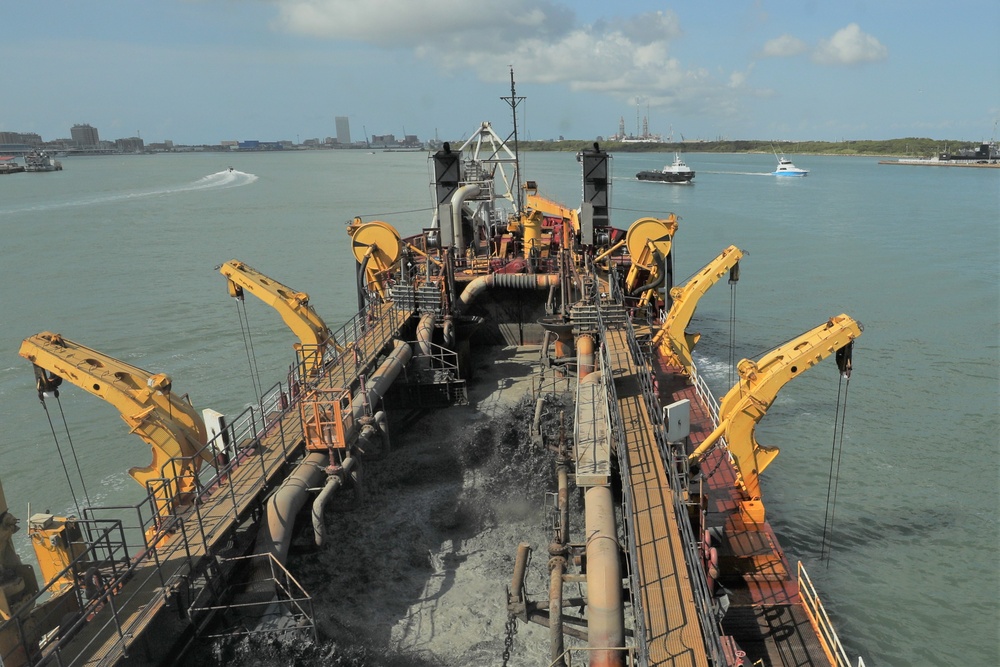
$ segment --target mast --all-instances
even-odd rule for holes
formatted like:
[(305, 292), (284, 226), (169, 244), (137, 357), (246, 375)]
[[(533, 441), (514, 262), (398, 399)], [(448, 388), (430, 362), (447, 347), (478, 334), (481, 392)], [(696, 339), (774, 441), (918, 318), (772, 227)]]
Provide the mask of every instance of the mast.
[(526, 98), (516, 96), (513, 69), (511, 65), (510, 68), (511, 96), (501, 98), (511, 107), (513, 123), (513, 131), (515, 166), (515, 174), (516, 200), (517, 212), (521, 213), (523, 209), (523, 203), (522, 199), (523, 195), (520, 179), (519, 158), (517, 122), (517, 105)]

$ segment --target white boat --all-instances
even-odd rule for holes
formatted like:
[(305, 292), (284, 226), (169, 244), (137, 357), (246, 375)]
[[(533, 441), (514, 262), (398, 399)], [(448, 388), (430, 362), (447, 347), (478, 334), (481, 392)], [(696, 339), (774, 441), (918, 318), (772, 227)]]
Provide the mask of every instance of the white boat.
[(675, 153), (674, 161), (671, 165), (667, 165), (661, 170), (651, 170), (641, 171), (636, 174), (637, 180), (686, 184), (690, 184), (696, 173), (683, 161), (679, 153)]
[(778, 165), (776, 170), (771, 174), (776, 176), (803, 177), (808, 174), (808, 170), (802, 169), (797, 167), (787, 158), (782, 154), (778, 159)]

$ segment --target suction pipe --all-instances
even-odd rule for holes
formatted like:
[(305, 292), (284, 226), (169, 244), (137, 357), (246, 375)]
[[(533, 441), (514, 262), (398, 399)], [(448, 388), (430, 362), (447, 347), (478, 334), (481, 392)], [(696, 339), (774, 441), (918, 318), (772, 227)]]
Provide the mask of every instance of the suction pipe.
[[(271, 553), (279, 562), (284, 563), (291, 540), (293, 521), (307, 500), (309, 491), (319, 485), (329, 466), (329, 456), (327, 452), (309, 452), (291, 474), (287, 477), (267, 503), (265, 520), (267, 525), (259, 533), (256, 553)], [(363, 401), (356, 401), (354, 411), (356, 425), (365, 414), (365, 402), (373, 406), (385, 393), (411, 358), (412, 354), (409, 345), (402, 341), (396, 341), (395, 347), (369, 380)], [(343, 482), (335, 483), (331, 481), (337, 476), (331, 476), (320, 495), (324, 503)], [(357, 474), (358, 464), (349, 456), (342, 467), (353, 476)], [(357, 436), (360, 427), (356, 426), (344, 436), (350, 442)], [(322, 517), (323, 503), (313, 503), (314, 527), (317, 511)], [(317, 544), (322, 543), (323, 537), (321, 532), (316, 532)], [(384, 432), (384, 418), (380, 424), (376, 415), (376, 422)]]
[(431, 366), (432, 346), (431, 346), (435, 325), (435, 313), (426, 313), (421, 318), (418, 324), (416, 333), (418, 345), (418, 351), (421, 356), (421, 361), (420, 365), (423, 370), (429, 370)]
[(481, 293), (490, 288), (535, 289), (543, 289), (553, 286), (559, 285), (559, 274), (503, 274), (497, 273), (476, 278), (468, 284), (455, 303), (454, 307), (457, 314), (462, 313)]
[(587, 334), (579, 336), (576, 341), (578, 365), (578, 376), (581, 380), (593, 372), (595, 367), (595, 342), (593, 336)]
[[(584, 498), (585, 506), (586, 554), (587, 564), (587, 614), (589, 622), (590, 667), (619, 667), (624, 665), (624, 652), (615, 648), (624, 646), (624, 616), (623, 609), (620, 560), (620, 547), (617, 536), (612, 492), (610, 486), (593, 486), (586, 489)], [(589, 373), (581, 382), (601, 382), (602, 372)]]

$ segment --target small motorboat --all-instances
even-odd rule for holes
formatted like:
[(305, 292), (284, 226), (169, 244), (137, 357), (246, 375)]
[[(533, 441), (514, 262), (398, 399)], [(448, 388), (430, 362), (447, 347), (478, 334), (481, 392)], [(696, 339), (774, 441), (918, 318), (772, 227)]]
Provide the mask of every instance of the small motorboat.
[(777, 169), (771, 174), (777, 176), (786, 176), (803, 177), (808, 174), (808, 170), (802, 169), (797, 167), (787, 158), (783, 154), (779, 156), (775, 153), (778, 163)]

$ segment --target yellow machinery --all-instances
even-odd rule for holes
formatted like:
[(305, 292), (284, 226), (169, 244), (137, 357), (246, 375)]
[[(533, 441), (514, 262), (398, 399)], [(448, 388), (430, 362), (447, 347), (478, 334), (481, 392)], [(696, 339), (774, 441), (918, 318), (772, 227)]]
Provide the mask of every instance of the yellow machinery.
[(220, 271), (227, 279), (227, 284), (230, 296), (243, 300), (244, 291), (248, 291), (275, 309), (299, 340), (295, 347), (305, 365), (305, 370), (311, 375), (318, 373), (323, 364), (324, 354), (329, 347), (338, 348), (327, 325), (309, 304), (309, 294), (295, 291), (237, 260), (231, 260), (221, 266)]
[(203, 461), (213, 462), (212, 452), (206, 448), (207, 437), (204, 422), (186, 397), (173, 394), (171, 379), (165, 374), (152, 374), (64, 338), (58, 334), (44, 332), (23, 340), (19, 354), (33, 363), (37, 387), (41, 395), (55, 390), (62, 380), (66, 380), (106, 401), (117, 408), (132, 433), (136, 433), (151, 446), (153, 460), (148, 466), (131, 468), (128, 473), (145, 489), (154, 491), (159, 516), (165, 516), (178, 506), (192, 503), (196, 475)]
[[(14, 548), (12, 537), (19, 529), (18, 521), (10, 512), (0, 484), (0, 663), (6, 667), (20, 667), (27, 664), (32, 657), (26, 653), (25, 648), (37, 647), (40, 640), (66, 615), (79, 610), (77, 595), (66, 595), (74, 586), (73, 574), (69, 572), (56, 579), (76, 556), (82, 553), (82, 541), (75, 521), (46, 514), (36, 514), (30, 519), (29, 534), (42, 571), (43, 581), (51, 581), (49, 598), (34, 607), (30, 604), (39, 591), (34, 569), (29, 565), (22, 563)], [(16, 617), (16, 622), (8, 622)]]
[(632, 263), (626, 278), (624, 289), (627, 295), (634, 296), (641, 292), (639, 306), (644, 307), (655, 302), (659, 290), (666, 278), (664, 263), (670, 252), (673, 238), (678, 228), (676, 215), (670, 214), (668, 218), (662, 219), (649, 217), (636, 220), (628, 229), (625, 241), (631, 256)]
[(364, 271), (369, 290), (376, 291), (383, 300), (388, 300), (388, 280), (391, 270), (399, 259), (402, 252), (402, 245), (399, 233), (388, 223), (377, 221), (363, 223), (356, 217), (347, 230), (352, 240), (352, 252)]
[(683, 367), (685, 373), (690, 377), (693, 367), (692, 350), (700, 338), (700, 333), (689, 334), (685, 331), (692, 318), (699, 300), (712, 286), (729, 271), (731, 284), (738, 279), (738, 263), (744, 253), (735, 246), (730, 246), (681, 287), (676, 287), (671, 290), (672, 305), (662, 325), (652, 339), (652, 344), (671, 365)]
[(740, 506), (745, 518), (755, 523), (762, 523), (764, 519), (764, 507), (761, 498), (759, 476), (779, 452), (778, 448), (761, 446), (755, 439), (754, 430), (785, 384), (835, 352), (841, 372), (849, 377), (853, 342), (862, 332), (861, 325), (845, 314), (841, 314), (766, 354), (757, 362), (745, 358), (738, 365), (739, 381), (720, 402), (718, 426), (689, 457), (692, 462), (698, 461), (724, 436), (730, 453), (734, 460), (739, 477), (738, 482), (746, 492), (747, 498)]

